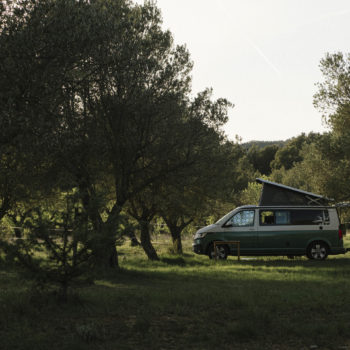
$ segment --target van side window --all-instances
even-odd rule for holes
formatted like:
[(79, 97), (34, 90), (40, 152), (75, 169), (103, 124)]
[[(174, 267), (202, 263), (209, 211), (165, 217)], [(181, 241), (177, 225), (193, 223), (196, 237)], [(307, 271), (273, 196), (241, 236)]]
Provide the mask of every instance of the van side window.
[(290, 224), (290, 211), (286, 210), (267, 210), (265, 211), (260, 211), (260, 225), (286, 225)]
[(273, 211), (260, 211), (260, 224), (263, 225), (270, 225), (275, 224), (275, 216)]
[(282, 211), (275, 211), (276, 223), (278, 225), (286, 225), (291, 224), (290, 217), (290, 211), (284, 210)]
[(226, 222), (225, 226), (228, 227), (232, 226), (233, 227), (243, 227), (252, 226), (254, 225), (254, 221), (255, 211), (253, 210), (245, 210), (241, 211), (236, 214)]
[(324, 221), (323, 214), (323, 210), (292, 210), (291, 213), (291, 224), (294, 225), (313, 225), (322, 224)]
[(330, 220), (328, 210), (310, 209), (293, 209), (289, 210), (260, 210), (260, 225), (308, 225), (329, 224)]

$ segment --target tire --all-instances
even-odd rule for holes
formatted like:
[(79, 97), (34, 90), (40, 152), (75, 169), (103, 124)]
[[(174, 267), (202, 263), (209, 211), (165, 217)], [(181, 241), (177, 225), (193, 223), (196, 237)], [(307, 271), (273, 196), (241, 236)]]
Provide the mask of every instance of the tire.
[[(217, 245), (216, 247), (216, 259), (223, 260), (227, 259), (228, 253), (228, 247), (225, 245)], [(208, 249), (208, 255), (210, 259), (211, 259), (215, 258), (214, 255), (214, 245), (215, 244), (211, 243)]]
[(307, 257), (312, 260), (325, 260), (327, 257), (329, 252), (329, 248), (327, 244), (321, 241), (315, 241), (310, 244), (307, 249)]

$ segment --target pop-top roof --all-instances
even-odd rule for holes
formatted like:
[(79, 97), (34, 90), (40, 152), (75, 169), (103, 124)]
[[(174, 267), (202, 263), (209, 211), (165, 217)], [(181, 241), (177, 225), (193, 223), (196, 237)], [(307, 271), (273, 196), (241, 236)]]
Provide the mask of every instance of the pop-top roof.
[(329, 201), (332, 201), (332, 199), (316, 194), (291, 187), (258, 178), (255, 180), (259, 183), (263, 184), (263, 188), (261, 194), (259, 205), (261, 206), (274, 205), (300, 205), (307, 206), (328, 205)]

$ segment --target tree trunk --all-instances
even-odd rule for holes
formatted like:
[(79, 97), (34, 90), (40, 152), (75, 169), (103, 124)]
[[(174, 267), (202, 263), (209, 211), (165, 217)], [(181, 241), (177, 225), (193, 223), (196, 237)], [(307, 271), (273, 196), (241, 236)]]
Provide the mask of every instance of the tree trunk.
[(3, 198), (2, 205), (0, 207), (0, 220), (5, 216), (10, 208), (10, 201), (9, 197), (5, 196), (5, 198)]
[(119, 224), (119, 214), (121, 210), (119, 205), (115, 204), (110, 213), (108, 218), (106, 222), (102, 223), (102, 220), (98, 220), (97, 225), (98, 223), (99, 229), (96, 233), (99, 237), (97, 238), (95, 247), (94, 248), (94, 255), (97, 261), (95, 262), (99, 265), (111, 268), (119, 268), (118, 254), (116, 246), (117, 238), (116, 232)]
[(170, 218), (166, 216), (162, 216), (170, 231), (172, 238), (173, 246), (173, 250), (175, 254), (183, 254), (181, 234), (185, 227), (189, 225), (193, 220), (191, 218), (186, 221), (183, 217), (179, 216), (181, 217), (175, 218), (177, 217)]
[(60, 287), (58, 291), (58, 296), (57, 294), (58, 300), (59, 302), (66, 303), (68, 300), (68, 282), (65, 278), (61, 283)]
[(113, 246), (109, 247), (111, 248), (109, 258), (109, 267), (114, 268), (119, 268), (119, 265), (118, 254), (116, 246), (116, 242), (114, 242)]
[[(92, 247), (92, 253), (95, 260), (95, 264), (100, 267), (111, 268), (119, 268), (118, 255), (116, 245), (116, 240), (112, 238), (107, 239), (103, 239), (103, 237), (97, 237), (92, 244), (91, 249)], [(97, 232), (96, 235), (103, 235)]]
[(136, 236), (134, 232), (130, 232), (126, 235), (130, 238), (131, 242), (131, 246), (139, 246), (141, 245)]
[(141, 223), (140, 221), (141, 233), (141, 244), (149, 260), (159, 260), (159, 258), (151, 242), (150, 235), (149, 227), (149, 223), (144, 221), (142, 221)]
[(175, 254), (183, 254), (182, 245), (181, 234), (182, 230), (181, 227), (176, 226), (173, 226), (169, 227), (172, 238), (173, 245), (173, 249)]

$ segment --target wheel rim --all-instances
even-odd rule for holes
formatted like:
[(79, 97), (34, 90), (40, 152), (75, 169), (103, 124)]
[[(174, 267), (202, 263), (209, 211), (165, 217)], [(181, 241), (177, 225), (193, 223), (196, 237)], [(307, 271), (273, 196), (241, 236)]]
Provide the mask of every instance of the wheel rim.
[[(226, 257), (226, 251), (224, 247), (222, 246), (216, 246), (216, 258), (221, 259), (225, 259)], [(214, 247), (211, 252), (212, 259), (213, 258), (215, 258), (214, 249)]]
[(324, 259), (327, 255), (327, 250), (325, 246), (321, 244), (316, 244), (312, 246), (311, 251), (311, 255), (313, 259), (320, 260)]

